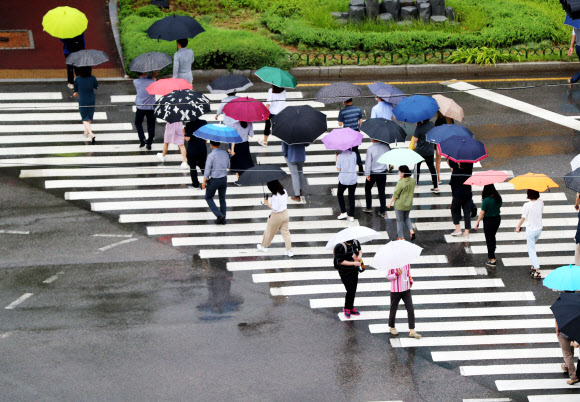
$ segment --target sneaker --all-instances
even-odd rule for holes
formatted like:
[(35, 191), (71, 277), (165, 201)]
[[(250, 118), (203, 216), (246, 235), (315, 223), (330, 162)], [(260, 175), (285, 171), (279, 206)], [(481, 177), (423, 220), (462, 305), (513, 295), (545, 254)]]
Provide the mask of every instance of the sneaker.
[(580, 381), (579, 380), (578, 378), (572, 378), (569, 380), (565, 382), (569, 385), (570, 385), (574, 384)]
[(285, 255), (288, 257), (293, 257), (293, 255), (294, 255), (292, 250), (287, 250), (286, 252), (285, 250)]
[(399, 334), (397, 330), (395, 329), (397, 328), (391, 327), (390, 328), (390, 333), (391, 335), (395, 335), (395, 336)]
[(354, 222), (355, 219), (353, 218), (355, 217), (349, 216), (348, 219), (349, 222)]
[(156, 155), (158, 159), (162, 162), (165, 162), (165, 158), (162, 153), (157, 153)]
[(339, 220), (346, 219), (347, 217), (347, 213), (342, 213), (336, 218)]
[(354, 307), (353, 310), (352, 308), (350, 312), (351, 314), (352, 315), (358, 316), (360, 315), (360, 311), (359, 313)]
[(366, 213), (373, 213), (373, 212), (372, 208), (364, 208), (362, 211)]
[(564, 363), (563, 364), (562, 362), (561, 367), (563, 371), (563, 372), (568, 373), (568, 369)]
[(347, 319), (350, 319), (351, 315), (351, 311), (348, 309), (343, 308), (343, 310), (344, 314)]
[(296, 196), (292, 196), (291, 198), (290, 196), (291, 200), (292, 200), (296, 202), (301, 202), (301, 198)]
[(146, 147), (147, 150), (151, 150), (152, 148), (151, 144), (147, 144)]
[(379, 212), (378, 215), (383, 218), (386, 218), (387, 216), (386, 212)]
[(201, 190), (201, 188), (198, 184), (198, 186), (195, 186), (191, 184), (190, 183), (187, 187), (191, 189), (200, 190)]
[(139, 146), (139, 148), (141, 148), (145, 147), (146, 143), (142, 142), (141, 142)]
[(456, 230), (454, 231), (449, 235), (454, 236), (461, 236), (463, 232), (460, 230)]
[(491, 260), (488, 260), (486, 264), (487, 265), (491, 267), (496, 267), (497, 265), (497, 261), (492, 262)]
[(221, 216), (223, 217), (218, 218), (216, 221), (217, 224), (220, 224), (225, 225), (226, 224), (226, 220), (225, 216)]
[(236, 186), (240, 187), (241, 185), (238, 181), (234, 181), (233, 184)]
[(258, 144), (264, 147), (267, 147), (268, 146), (267, 142), (264, 142), (264, 138), (262, 137), (259, 141), (258, 139)]
[(466, 240), (469, 240), (470, 237), (469, 233), (464, 233), (463, 236)]
[(180, 169), (185, 170), (189, 170), (189, 166), (187, 162), (185, 162), (185, 161), (181, 163), (180, 168)]
[(417, 339), (421, 339), (422, 337), (423, 336), (419, 334), (414, 331), (412, 331), (409, 333), (409, 337)]
[(263, 252), (268, 252), (268, 248), (267, 247), (263, 247), (261, 244), (257, 244), (257, 249)]
[(431, 188), (431, 192), (433, 192), (435, 194), (439, 194), (440, 192), (438, 188), (437, 189), (435, 188)]
[(69, 87), (67, 88), (74, 89), (74, 85), (69, 83), (67, 86)]

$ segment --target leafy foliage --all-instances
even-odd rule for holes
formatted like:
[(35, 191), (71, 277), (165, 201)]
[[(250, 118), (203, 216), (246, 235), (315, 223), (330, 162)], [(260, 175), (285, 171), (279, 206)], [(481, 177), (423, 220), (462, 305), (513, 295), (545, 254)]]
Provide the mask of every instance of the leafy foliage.
[(484, 47), (479, 48), (474, 48), (468, 49), (460, 48), (452, 53), (448, 60), (452, 63), (475, 64), (488, 66), (494, 64), (515, 61), (518, 59), (513, 55), (502, 53), (499, 49)]

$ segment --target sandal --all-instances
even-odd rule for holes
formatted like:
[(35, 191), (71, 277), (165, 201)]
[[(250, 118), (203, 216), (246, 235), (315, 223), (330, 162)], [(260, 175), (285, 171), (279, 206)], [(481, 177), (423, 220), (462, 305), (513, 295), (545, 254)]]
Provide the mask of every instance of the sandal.
[(414, 241), (416, 237), (415, 233), (413, 233), (415, 232), (411, 233), (410, 238), (411, 241)]
[(535, 272), (536, 270), (532, 265), (530, 268), (530, 272)]
[(541, 279), (541, 273), (539, 271), (535, 271), (531, 273), (531, 277), (537, 279)]
[(571, 79), (567, 79), (569, 80), (567, 81), (569, 85), (568, 86), (571, 91), (573, 88), (573, 82), (572, 84)]

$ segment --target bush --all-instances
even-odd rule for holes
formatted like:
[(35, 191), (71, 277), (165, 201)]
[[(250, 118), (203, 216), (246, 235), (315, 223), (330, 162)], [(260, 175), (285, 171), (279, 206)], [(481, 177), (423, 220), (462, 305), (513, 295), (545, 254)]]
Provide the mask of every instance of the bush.
[(149, 5), (137, 9), (135, 12), (135, 15), (148, 18), (155, 18), (157, 19), (162, 18), (166, 15), (159, 8), (159, 7), (153, 5)]
[(515, 56), (503, 53), (499, 50), (494, 48), (480, 47), (482, 48), (462, 49), (464, 48), (459, 49), (452, 53), (448, 60), (452, 63), (460, 63), (469, 64), (488, 65), (509, 62), (518, 60)]

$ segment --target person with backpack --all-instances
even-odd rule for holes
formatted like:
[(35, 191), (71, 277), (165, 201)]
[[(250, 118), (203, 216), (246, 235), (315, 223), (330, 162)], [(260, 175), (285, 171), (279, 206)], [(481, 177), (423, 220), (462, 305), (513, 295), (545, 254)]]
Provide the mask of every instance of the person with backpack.
[(354, 307), (354, 302), (358, 281), (358, 273), (364, 271), (364, 265), (362, 262), (362, 249), (359, 241), (354, 239), (334, 245), (334, 266), (338, 271), (342, 282), (346, 290), (345, 302), (343, 310), (345, 317), (349, 318), (353, 315), (361, 315)]

